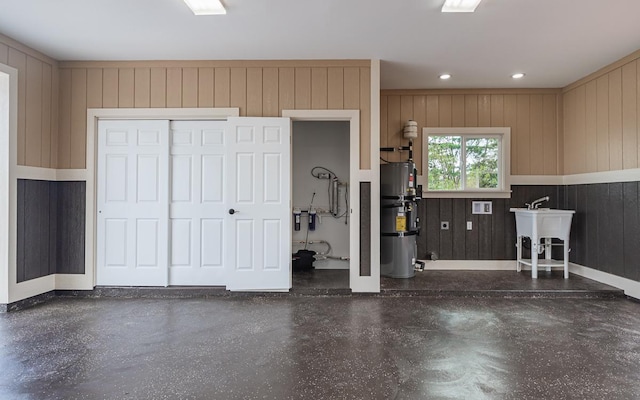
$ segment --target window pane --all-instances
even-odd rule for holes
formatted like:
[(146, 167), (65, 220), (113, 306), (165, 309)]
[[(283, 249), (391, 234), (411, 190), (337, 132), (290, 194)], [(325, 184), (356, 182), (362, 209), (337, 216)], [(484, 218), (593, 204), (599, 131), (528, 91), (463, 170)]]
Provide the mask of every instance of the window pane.
[(459, 136), (428, 136), (428, 190), (459, 190), (462, 188), (461, 181), (461, 150), (462, 138)]
[(478, 189), (499, 188), (498, 175), (498, 162), (499, 138), (466, 138), (465, 142), (466, 150), (466, 189)]

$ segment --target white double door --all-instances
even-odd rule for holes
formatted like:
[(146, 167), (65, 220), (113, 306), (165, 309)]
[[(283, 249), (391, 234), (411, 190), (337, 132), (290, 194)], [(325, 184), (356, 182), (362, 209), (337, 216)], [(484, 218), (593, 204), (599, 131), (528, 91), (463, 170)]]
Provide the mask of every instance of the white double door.
[(290, 120), (283, 118), (230, 118), (226, 121), (100, 121), (98, 130), (97, 271), (97, 285), (113, 286), (213, 285), (226, 287), (231, 290), (286, 290), (290, 289)]

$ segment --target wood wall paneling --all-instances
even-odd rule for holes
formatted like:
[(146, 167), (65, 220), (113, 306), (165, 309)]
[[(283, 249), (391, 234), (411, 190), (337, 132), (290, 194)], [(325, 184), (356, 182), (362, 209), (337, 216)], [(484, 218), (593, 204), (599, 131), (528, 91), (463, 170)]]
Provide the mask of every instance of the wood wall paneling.
[(518, 165), (519, 165), (518, 160), (519, 155), (518, 151), (518, 143), (519, 139), (518, 135), (517, 114), (517, 96), (513, 94), (504, 95), (503, 105), (504, 107), (504, 125), (511, 128), (511, 174), (514, 175), (526, 174), (526, 171), (519, 170)]
[(452, 127), (465, 127), (465, 95), (460, 94), (458, 95), (452, 95), (452, 108), (451, 112), (452, 120)]
[(214, 69), (206, 67), (200, 67), (198, 70), (198, 107), (205, 108), (210, 108), (214, 106)]
[[(119, 75), (119, 70), (116, 68), (105, 68), (103, 71), (103, 108), (118, 108), (119, 104), (118, 105)], [(61, 79), (60, 84), (60, 90), (70, 90), (70, 83)], [(62, 74), (71, 74), (71, 69), (61, 69), (60, 72), (62, 79)], [(61, 106), (64, 105), (64, 99), (61, 95)], [(61, 122), (66, 117), (63, 113), (61, 117)]]
[(26, 165), (38, 167), (42, 165), (42, 129), (43, 125), (42, 114), (43, 78), (43, 63), (39, 60), (33, 57), (27, 56), (26, 61), (26, 105), (24, 149), (23, 150), (25, 154), (24, 163)]
[(552, 94), (543, 95), (543, 119), (542, 134), (543, 150), (544, 154), (543, 159), (543, 169), (542, 173), (545, 175), (553, 175), (560, 174), (557, 163), (558, 155), (558, 137), (559, 133), (557, 131), (557, 95)]
[(277, 68), (263, 68), (263, 91), (262, 89), (263, 100), (262, 115), (266, 117), (276, 117), (280, 115), (281, 108), (279, 104), (279, 72)]
[(230, 68), (226, 68), (216, 68), (214, 75), (215, 82), (214, 83), (214, 92), (215, 90), (214, 99), (215, 107), (230, 107)]
[(355, 109), (360, 111), (360, 126), (362, 134), (360, 139), (361, 167), (366, 169), (371, 166), (370, 137), (371, 96), (370, 89), (370, 69), (351, 62), (336, 62), (337, 65), (315, 66), (313, 62), (289, 62), (281, 66), (273, 62), (247, 62), (216, 63), (204, 62), (118, 62), (64, 63), (59, 75), (61, 80), (59, 123), (60, 130), (56, 153), (61, 168), (84, 166), (84, 148), (80, 152), (80, 146), (85, 146), (86, 121), (80, 126), (79, 115), (84, 113), (86, 119), (86, 108), (149, 107), (239, 107), (241, 115), (279, 117), (283, 109)]
[(371, 72), (370, 68), (360, 68), (360, 74), (359, 91), (355, 91), (357, 95), (359, 92), (359, 99), (358, 104), (352, 103), (353, 107), (348, 109), (360, 109), (360, 132), (366, 132), (366, 134), (360, 134), (360, 169), (370, 169), (372, 164), (371, 155)]
[[(135, 77), (134, 72), (134, 68), (122, 68), (119, 70), (118, 89), (118, 107), (123, 108), (129, 108), (134, 107)], [(77, 69), (73, 71), (81, 71), (84, 69)]]
[[(387, 147), (395, 147), (399, 146), (400, 140), (400, 133), (402, 121), (401, 120), (401, 96), (389, 96), (387, 103)], [(387, 160), (393, 162), (400, 161), (400, 155), (396, 152), (389, 152), (381, 156)]]
[(8, 46), (5, 44), (0, 42), (0, 63), (7, 64), (8, 64), (8, 58), (9, 46)]
[(263, 72), (262, 68), (247, 68), (247, 104), (246, 111), (247, 115), (262, 117), (263, 115)]
[[(71, 93), (72, 89), (71, 78), (71, 70), (67, 69), (60, 71), (60, 114), (58, 140), (58, 168), (70, 168), (71, 156), (71, 149), (70, 145), (71, 141)], [(107, 71), (105, 71), (105, 80), (108, 76)], [(113, 100), (105, 98), (105, 102)], [(105, 94), (107, 87), (105, 84)], [(117, 105), (117, 96), (116, 98), (116, 107)]]
[[(361, 82), (365, 80), (366, 76), (361, 79), (361, 68), (345, 67), (343, 74), (344, 78), (343, 79), (344, 84), (343, 91), (343, 100), (345, 109), (360, 109), (361, 103), (360, 105)], [(367, 84), (368, 88), (371, 84)]]
[(51, 65), (43, 63), (42, 74), (42, 97), (41, 95), (42, 124), (41, 141), (42, 139), (41, 150), (41, 161), (40, 166), (47, 168), (56, 167), (51, 163), (52, 143), (52, 137), (54, 133), (52, 127), (53, 121), (52, 117), (53, 103), (58, 101), (54, 99), (53, 75), (52, 77), (53, 71)]
[[(134, 68), (134, 107), (139, 108), (150, 108), (150, 97), (151, 73), (150, 68)], [(88, 93), (92, 93), (92, 91), (88, 89)]]
[[(246, 116), (247, 86), (246, 68), (238, 67), (230, 68), (229, 101), (230, 107), (235, 107), (239, 108), (241, 116)], [(188, 85), (183, 82), (183, 91), (187, 89)]]
[[(87, 69), (77, 69), (72, 71), (71, 76), (71, 115), (70, 152), (70, 168), (81, 169), (85, 168), (86, 158), (86, 136), (87, 114)], [(119, 90), (120, 96), (120, 102), (123, 98), (123, 94), (128, 93), (127, 99), (124, 103), (133, 106), (133, 69), (130, 74), (126, 74), (125, 83), (131, 87), (120, 86)]]
[[(155, 67), (150, 69), (150, 107), (155, 108), (163, 108), (167, 107), (167, 69)], [(211, 100), (211, 106), (213, 106), (213, 101)], [(211, 99), (213, 95), (211, 92)]]
[(624, 169), (638, 168), (638, 160), (638, 103), (637, 99), (638, 83), (637, 60), (622, 67), (622, 134), (623, 152), (622, 156)]
[(87, 72), (87, 108), (102, 108), (103, 100), (103, 73), (102, 69), (88, 69)]
[(623, 152), (622, 147), (622, 73), (621, 69), (616, 69), (609, 74), (609, 133), (610, 155), (610, 170), (621, 170), (623, 163), (622, 156)]
[(26, 157), (26, 129), (27, 103), (26, 99), (27, 81), (27, 56), (21, 52), (12, 48), (9, 48), (8, 55), (8, 65), (17, 69), (18, 71), (18, 102), (17, 141), (17, 161), (18, 165), (25, 165)]
[(575, 155), (573, 159), (573, 170), (577, 172), (586, 170), (586, 89), (583, 85), (580, 87), (576, 88), (575, 93), (574, 113), (575, 119), (573, 137), (573, 143)]
[(543, 99), (542, 95), (535, 94), (530, 96), (530, 158), (531, 165), (529, 170), (531, 175), (544, 175), (544, 169), (545, 151), (544, 142), (544, 134), (543, 130), (544, 122), (544, 118)]
[[(421, 174), (423, 169), (421, 148), (423, 139), (421, 131), (423, 127), (466, 127), (507, 126), (512, 128), (511, 145), (511, 173), (515, 175), (555, 175), (561, 173), (558, 160), (558, 144), (560, 134), (558, 124), (558, 90), (550, 89), (545, 91), (533, 90), (526, 90), (522, 93), (512, 92), (504, 95), (501, 90), (473, 91), (465, 94), (463, 90), (450, 94), (429, 94), (437, 91), (383, 91), (381, 98), (381, 146), (398, 146), (404, 143), (402, 136), (402, 128), (407, 119), (419, 119), (419, 139), (416, 143), (416, 165)], [(400, 155), (392, 155), (387, 158), (391, 161), (398, 161), (404, 158)]]
[(585, 110), (586, 119), (585, 124), (585, 172), (594, 172), (598, 171), (598, 144), (597, 105), (597, 86), (596, 81), (591, 81), (586, 85), (585, 94), (586, 99)]
[(178, 108), (182, 107), (182, 68), (174, 67), (176, 68), (167, 68), (166, 73), (166, 107), (171, 108)]
[[(199, 78), (198, 74), (199, 70), (195, 67), (186, 67), (182, 69), (182, 107), (189, 108), (197, 108), (198, 106)], [(241, 77), (242, 81), (246, 83), (246, 77)]]
[(279, 103), (282, 110), (291, 110), (296, 108), (295, 101), (295, 92), (296, 94), (295, 84), (296, 80), (295, 75), (295, 68), (289, 67), (284, 68), (279, 68), (279, 75), (278, 79), (279, 83)]
[(311, 68), (311, 109), (327, 109), (328, 99), (328, 73), (327, 68)]
[(476, 127), (480, 126), (478, 116), (478, 95), (465, 95), (464, 100), (465, 98), (464, 111), (464, 126), (471, 127)]
[(295, 70), (295, 109), (311, 109), (311, 68), (303, 67), (296, 67)]
[[(415, 96), (413, 103), (413, 120), (417, 123), (419, 127), (427, 126), (427, 97), (423, 95), (421, 96)], [(420, 128), (418, 131), (418, 138), (413, 141), (413, 147), (414, 159), (419, 176), (422, 172), (422, 133)]]
[[(597, 136), (598, 158), (598, 171), (606, 171), (610, 170), (610, 165), (609, 161), (610, 157), (609, 144), (609, 77), (606, 75), (597, 79), (596, 84), (597, 108), (596, 112), (597, 116)], [(567, 145), (566, 149), (571, 153), (571, 149)]]
[(332, 67), (328, 69), (328, 82), (327, 105), (328, 109), (344, 109), (344, 68)]

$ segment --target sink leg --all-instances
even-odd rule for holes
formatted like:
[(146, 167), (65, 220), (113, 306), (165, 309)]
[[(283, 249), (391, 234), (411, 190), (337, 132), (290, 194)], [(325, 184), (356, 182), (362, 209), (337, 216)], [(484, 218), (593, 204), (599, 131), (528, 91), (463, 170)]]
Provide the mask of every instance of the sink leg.
[(564, 250), (564, 258), (563, 263), (564, 261), (564, 278), (567, 279), (569, 278), (569, 241), (570, 240), (566, 239), (563, 244)]
[[(544, 247), (545, 251), (545, 259), (550, 260), (552, 259), (552, 238), (544, 238), (545, 243)], [(547, 267), (546, 269), (547, 273), (551, 271), (551, 267)]]
[(521, 272), (522, 248), (522, 236), (518, 236), (516, 245), (517, 249), (517, 262), (516, 266), (517, 268), (517, 272)]
[(538, 278), (538, 247), (537, 238), (534, 240), (532, 237), (531, 244), (531, 272), (533, 280)]

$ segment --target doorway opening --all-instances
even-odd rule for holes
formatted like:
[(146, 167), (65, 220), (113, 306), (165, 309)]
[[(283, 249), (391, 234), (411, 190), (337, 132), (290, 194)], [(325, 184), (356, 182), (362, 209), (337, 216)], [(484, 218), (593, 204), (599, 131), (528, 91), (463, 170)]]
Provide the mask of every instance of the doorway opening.
[(352, 245), (350, 239), (351, 223), (351, 190), (350, 129), (350, 121), (311, 121), (292, 121), (292, 186), (291, 193), (293, 218), (292, 223), (292, 285), (294, 290), (317, 289), (349, 289), (350, 250)]

